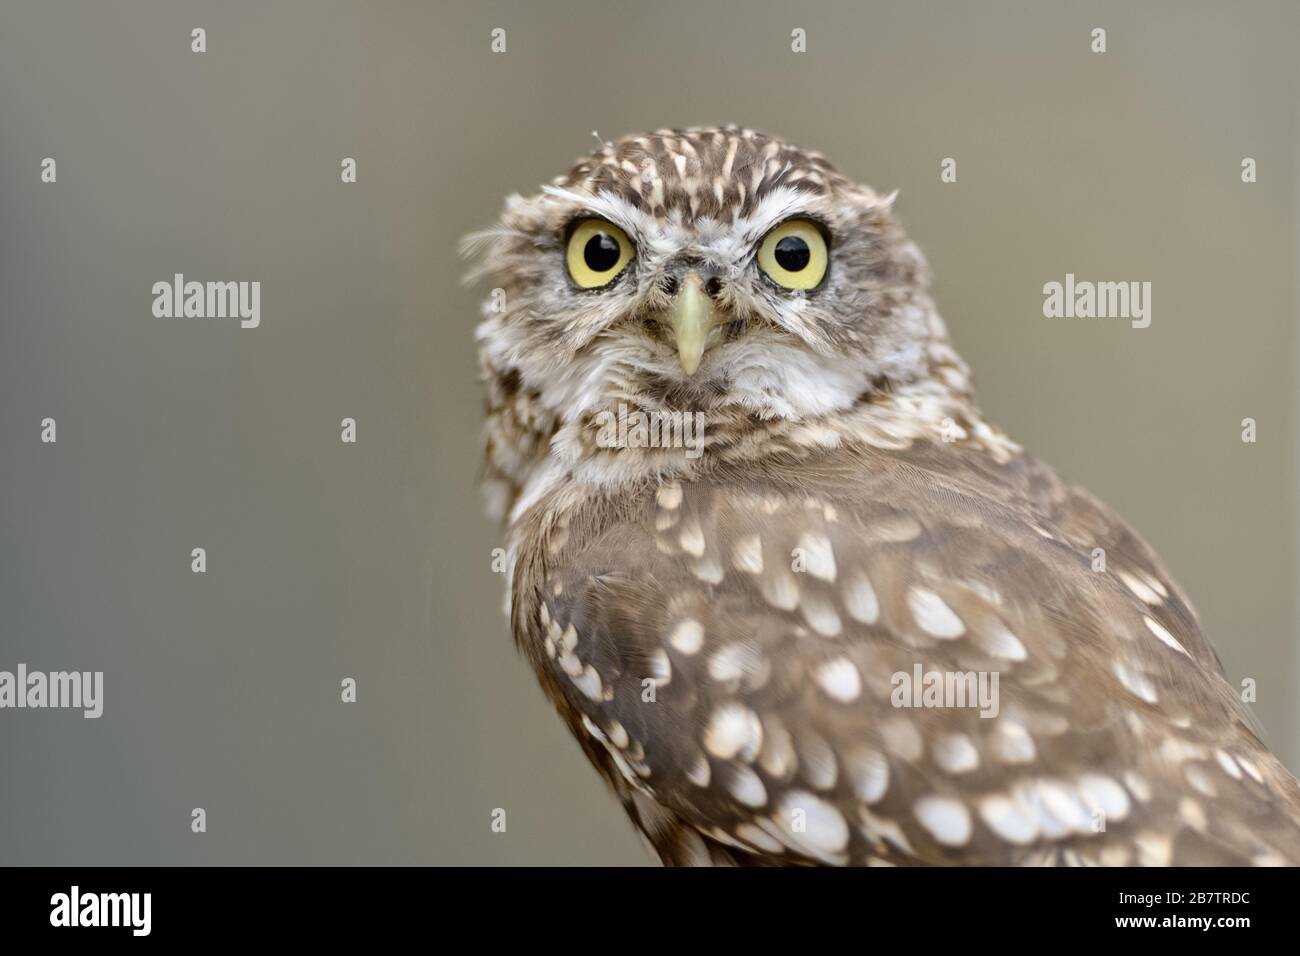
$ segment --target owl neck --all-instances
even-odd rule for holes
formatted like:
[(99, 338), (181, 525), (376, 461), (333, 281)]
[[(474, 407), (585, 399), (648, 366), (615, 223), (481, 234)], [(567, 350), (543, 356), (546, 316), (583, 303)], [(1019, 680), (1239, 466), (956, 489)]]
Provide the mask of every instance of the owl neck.
[(968, 444), (1003, 461), (1020, 452), (1019, 448), (982, 419), (971, 393), (965, 364), (946, 346), (930, 356), (929, 374), (902, 384), (878, 378), (831, 410), (810, 416), (782, 417), (727, 403), (706, 410), (676, 408), (644, 397), (604, 396), (569, 418), (545, 406), (542, 392), (521, 388), (516, 374), (489, 376), (489, 412), (486, 431), (485, 487), (491, 513), (512, 523), (559, 488), (588, 487), (593, 493), (616, 494), (622, 488), (643, 487), (647, 481), (703, 478), (718, 468), (761, 467), (765, 459), (788, 460), (855, 446), (897, 451), (919, 442)]

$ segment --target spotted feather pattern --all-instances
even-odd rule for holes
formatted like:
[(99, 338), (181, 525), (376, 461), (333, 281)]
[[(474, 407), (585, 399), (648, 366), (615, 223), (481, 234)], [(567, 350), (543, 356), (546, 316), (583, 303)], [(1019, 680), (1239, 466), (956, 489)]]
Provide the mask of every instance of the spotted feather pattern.
[[(693, 481), (647, 484), (632, 501), (564, 494), (524, 519), (527, 559), (517, 567), (515, 625), (525, 650), (577, 735), (666, 863), (976, 864), (1244, 864), (1300, 861), (1300, 789), (1259, 741), (1191, 610), (1151, 551), (1115, 515), (1029, 458), (1008, 461), (918, 441), (904, 451), (844, 447), (733, 474), (724, 466)], [(925, 671), (998, 673), (1000, 706), (992, 718), (971, 707), (895, 707), (892, 675)], [(1105, 549), (1106, 569), (1095, 570), (1095, 548)]]

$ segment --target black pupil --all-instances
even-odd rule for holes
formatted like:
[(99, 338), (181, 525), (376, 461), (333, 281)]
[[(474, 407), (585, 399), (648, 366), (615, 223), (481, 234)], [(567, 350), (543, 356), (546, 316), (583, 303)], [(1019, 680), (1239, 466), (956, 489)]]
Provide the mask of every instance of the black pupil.
[(586, 264), (593, 272), (600, 273), (608, 271), (616, 265), (620, 257), (620, 249), (617, 240), (612, 236), (606, 233), (600, 233), (591, 237), (587, 242), (584, 248), (584, 260)]
[(781, 268), (789, 272), (799, 272), (809, 264), (811, 257), (811, 252), (805, 240), (794, 236), (788, 236), (779, 240), (774, 251), (775, 260)]

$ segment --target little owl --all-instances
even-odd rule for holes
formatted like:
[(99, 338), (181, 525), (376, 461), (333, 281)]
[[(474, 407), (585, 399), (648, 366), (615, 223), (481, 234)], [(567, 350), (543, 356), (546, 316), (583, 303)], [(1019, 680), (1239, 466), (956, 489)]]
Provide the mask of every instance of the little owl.
[[(487, 398), (485, 479), (492, 508), (505, 521), (512, 632), (550, 700), (658, 856), (667, 864), (1262, 864), (1300, 862), (1300, 786), (1262, 743), (1188, 602), (1151, 548), (1104, 504), (1061, 479), (980, 417), (969, 375), (928, 295), (926, 262), (891, 214), (893, 199), (847, 180), (822, 156), (749, 129), (662, 130), (604, 145), (532, 198), (509, 197), (498, 226), (466, 241), (494, 287), (477, 334)], [(681, 421), (699, 423), (700, 447), (679, 442)], [(600, 423), (639, 423), (610, 433)]]

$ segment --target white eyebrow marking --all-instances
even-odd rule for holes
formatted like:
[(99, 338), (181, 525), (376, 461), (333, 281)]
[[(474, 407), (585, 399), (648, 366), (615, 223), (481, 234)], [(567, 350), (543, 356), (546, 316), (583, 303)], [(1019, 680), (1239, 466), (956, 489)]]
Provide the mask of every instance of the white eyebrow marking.
[(817, 202), (820, 197), (787, 186), (783, 186), (771, 191), (758, 202), (752, 213), (747, 216), (737, 217), (732, 234), (732, 242), (742, 246), (753, 246), (775, 225), (804, 211), (811, 205)]
[(623, 229), (638, 245), (661, 252), (672, 251), (672, 245), (664, 246), (668, 239), (664, 228), (655, 218), (642, 211), (621, 197), (607, 191), (590, 194), (581, 193), (548, 184), (542, 187), (543, 194), (551, 200), (560, 201), (580, 207), (595, 216), (606, 219)]

